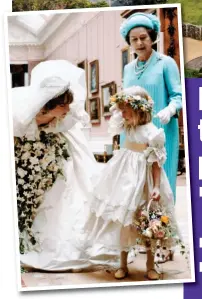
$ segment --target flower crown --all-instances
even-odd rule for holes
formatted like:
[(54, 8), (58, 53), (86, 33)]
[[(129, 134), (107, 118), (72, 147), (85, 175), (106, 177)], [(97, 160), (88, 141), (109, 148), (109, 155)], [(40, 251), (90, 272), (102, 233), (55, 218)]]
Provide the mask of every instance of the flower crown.
[(113, 105), (122, 103), (126, 104), (130, 104), (133, 109), (136, 110), (141, 110), (145, 112), (150, 112), (151, 114), (153, 107), (153, 101), (151, 97), (149, 95), (147, 100), (139, 95), (132, 95), (120, 94), (116, 94), (111, 97), (110, 98), (110, 104)]

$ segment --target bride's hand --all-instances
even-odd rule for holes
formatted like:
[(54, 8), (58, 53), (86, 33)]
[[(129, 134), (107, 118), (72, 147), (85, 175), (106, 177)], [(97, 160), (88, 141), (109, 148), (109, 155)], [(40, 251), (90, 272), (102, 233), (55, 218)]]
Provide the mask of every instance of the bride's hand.
[(55, 119), (55, 117), (51, 115), (47, 114), (38, 113), (35, 118), (36, 120), (36, 122), (38, 126), (43, 124), (44, 125), (48, 124), (49, 123)]

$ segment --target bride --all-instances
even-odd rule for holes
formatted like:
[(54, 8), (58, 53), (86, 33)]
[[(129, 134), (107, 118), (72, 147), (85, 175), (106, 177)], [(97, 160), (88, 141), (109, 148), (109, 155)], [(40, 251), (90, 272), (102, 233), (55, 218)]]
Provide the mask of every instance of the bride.
[(29, 87), (12, 88), (13, 123), (15, 143), (16, 181), (20, 258), (23, 266), (50, 271), (63, 271), (71, 269), (81, 269), (100, 264), (115, 265), (116, 259), (115, 254), (101, 247), (89, 250), (82, 233), (89, 212), (87, 203), (92, 195), (92, 180), (98, 171), (96, 162), (83, 133), (81, 129), (89, 124), (89, 117), (83, 108), (86, 97), (85, 80), (85, 74), (83, 70), (64, 60), (57, 60), (43, 62), (36, 66), (31, 73), (31, 83)]

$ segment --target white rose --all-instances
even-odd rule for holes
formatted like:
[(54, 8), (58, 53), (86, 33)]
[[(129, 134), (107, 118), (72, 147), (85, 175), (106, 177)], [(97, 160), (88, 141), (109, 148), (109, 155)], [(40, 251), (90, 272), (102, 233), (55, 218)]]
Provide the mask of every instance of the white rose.
[(30, 160), (30, 162), (34, 165), (38, 164), (39, 161), (38, 158), (34, 157), (31, 157)]
[(25, 152), (22, 156), (21, 158), (22, 160), (26, 160), (30, 157), (30, 153), (29, 152)]
[(54, 166), (55, 165), (51, 164), (48, 166), (48, 170), (53, 171), (54, 171)]
[(23, 187), (25, 189), (27, 189), (31, 186), (29, 184), (25, 184)]
[(19, 185), (23, 185), (25, 181), (22, 179), (18, 179), (18, 183)]
[(149, 238), (152, 238), (152, 232), (150, 228), (147, 228), (145, 232), (144, 233), (145, 236)]
[(31, 144), (30, 143), (26, 143), (24, 146), (24, 148), (27, 152), (28, 151), (31, 149)]
[(39, 172), (41, 170), (39, 166), (35, 166), (34, 169), (35, 171)]
[(29, 175), (28, 179), (29, 177), (29, 180), (33, 180), (34, 178), (34, 176), (33, 175)]
[(33, 146), (34, 148), (35, 149), (44, 149), (45, 147), (45, 145), (41, 142), (36, 142), (36, 144), (35, 142)]
[(37, 156), (41, 156), (42, 152), (41, 150), (36, 150), (36, 152), (35, 152)]
[(37, 181), (41, 180), (41, 176), (40, 175), (36, 175), (35, 177), (35, 181)]
[(21, 168), (18, 168), (17, 172), (20, 177), (23, 178), (27, 173), (27, 171), (25, 171)]
[(133, 98), (136, 100), (141, 100), (141, 96), (137, 95)]

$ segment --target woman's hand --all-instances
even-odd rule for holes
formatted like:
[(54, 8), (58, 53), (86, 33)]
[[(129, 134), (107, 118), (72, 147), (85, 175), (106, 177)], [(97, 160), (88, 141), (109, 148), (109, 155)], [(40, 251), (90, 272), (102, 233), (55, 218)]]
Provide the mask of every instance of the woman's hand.
[(161, 110), (157, 115), (159, 118), (162, 124), (166, 124), (169, 123), (170, 120), (172, 116), (176, 114), (176, 108), (174, 104), (172, 103), (170, 103), (167, 107)]
[(159, 201), (160, 199), (160, 189), (158, 187), (154, 187), (151, 194), (151, 198), (155, 199), (153, 200), (155, 201)]
[(47, 114), (38, 113), (35, 118), (36, 120), (37, 125), (45, 125), (49, 123), (55, 119), (55, 117), (51, 115)]

